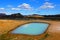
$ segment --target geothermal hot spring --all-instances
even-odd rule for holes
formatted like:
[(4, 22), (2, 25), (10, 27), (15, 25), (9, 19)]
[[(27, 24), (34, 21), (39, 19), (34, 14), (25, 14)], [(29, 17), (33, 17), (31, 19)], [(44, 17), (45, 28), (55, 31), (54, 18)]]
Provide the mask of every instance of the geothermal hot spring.
[(20, 34), (33, 35), (39, 35), (45, 32), (47, 29), (49, 25), (50, 24), (45, 23), (41, 23), (37, 22), (38, 23), (31, 23), (25, 24), (16, 28), (15, 30), (11, 31), (11, 33), (16, 34)]

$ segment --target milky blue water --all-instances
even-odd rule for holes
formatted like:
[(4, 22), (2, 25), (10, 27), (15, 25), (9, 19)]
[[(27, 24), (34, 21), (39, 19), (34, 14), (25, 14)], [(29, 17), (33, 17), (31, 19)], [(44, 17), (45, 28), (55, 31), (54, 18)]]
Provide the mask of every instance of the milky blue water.
[(28, 23), (30, 24), (25, 24), (19, 27), (12, 31), (11, 32), (11, 33), (16, 34), (21, 34), (34, 35), (38, 35), (43, 33), (47, 30), (48, 26), (48, 24), (44, 23)]

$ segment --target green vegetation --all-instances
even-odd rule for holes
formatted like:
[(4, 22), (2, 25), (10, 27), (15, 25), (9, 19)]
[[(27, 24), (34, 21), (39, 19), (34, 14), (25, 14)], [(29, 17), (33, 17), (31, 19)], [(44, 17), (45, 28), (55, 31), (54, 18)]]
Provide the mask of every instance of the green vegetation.
[(47, 35), (46, 33), (44, 37), (47, 38), (49, 36), (48, 32)]
[(12, 40), (14, 38), (10, 37), (7, 37), (7, 33), (3, 34), (0, 35), (0, 40)]
[[(0, 35), (0, 40), (14, 40), (14, 38), (12, 37), (7, 37), (7, 33)], [(41, 40), (45, 40), (49, 35), (50, 34), (45, 34), (44, 38), (38, 39)], [(33, 40), (33, 38), (29, 38), (27, 39), (21, 38), (21, 40)]]

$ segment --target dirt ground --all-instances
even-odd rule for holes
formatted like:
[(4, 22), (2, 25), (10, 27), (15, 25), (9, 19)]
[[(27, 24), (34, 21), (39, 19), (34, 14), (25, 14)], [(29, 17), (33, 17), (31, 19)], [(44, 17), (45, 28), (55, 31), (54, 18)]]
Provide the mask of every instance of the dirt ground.
[[(46, 20), (2, 20), (1, 18), (0, 23), (0, 34), (2, 34), (8, 32), (7, 36), (9, 37), (13, 37), (13, 40), (60, 40), (60, 21), (56, 21), (48, 20), (50, 21)], [(26, 35), (20, 34), (21, 35), (15, 34), (11, 34), (10, 32), (14, 29), (18, 27), (18, 26), (23, 24), (27, 22), (45, 22), (50, 24), (46, 32), (43, 34), (35, 36), (30, 35)]]

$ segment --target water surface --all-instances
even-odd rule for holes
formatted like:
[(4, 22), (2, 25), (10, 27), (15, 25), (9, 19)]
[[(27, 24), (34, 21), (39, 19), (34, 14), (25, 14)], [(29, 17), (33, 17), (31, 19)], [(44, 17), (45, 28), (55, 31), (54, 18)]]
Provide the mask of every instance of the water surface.
[(21, 34), (34, 35), (38, 35), (43, 33), (47, 30), (48, 26), (48, 24), (46, 23), (27, 23), (29, 24), (25, 24), (17, 28), (10, 33), (17, 34)]

